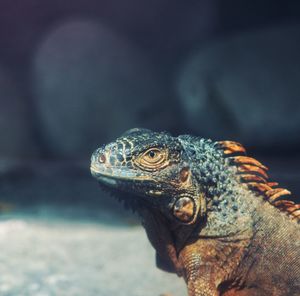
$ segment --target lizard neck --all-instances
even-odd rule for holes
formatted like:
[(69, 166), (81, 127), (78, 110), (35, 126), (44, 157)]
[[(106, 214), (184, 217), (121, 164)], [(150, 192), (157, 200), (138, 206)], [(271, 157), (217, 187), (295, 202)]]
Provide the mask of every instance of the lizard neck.
[(213, 196), (209, 201), (207, 205), (206, 222), (199, 235), (209, 237), (234, 237), (243, 233), (247, 233), (250, 237), (254, 226), (255, 220), (254, 218), (256, 209), (262, 201), (253, 195), (255, 194), (244, 188), (237, 183), (235, 185), (232, 181), (231, 186), (218, 195)]
[[(238, 181), (236, 170), (233, 166), (229, 165), (228, 160), (224, 158), (223, 151), (218, 147), (217, 142), (189, 136), (180, 136), (179, 139), (184, 149), (194, 177), (201, 191), (205, 193), (207, 206), (204, 226), (201, 229), (199, 234), (204, 236), (219, 237), (226, 237), (251, 229), (253, 221), (252, 217), (258, 201), (252, 193)], [(203, 224), (203, 220), (197, 223)]]

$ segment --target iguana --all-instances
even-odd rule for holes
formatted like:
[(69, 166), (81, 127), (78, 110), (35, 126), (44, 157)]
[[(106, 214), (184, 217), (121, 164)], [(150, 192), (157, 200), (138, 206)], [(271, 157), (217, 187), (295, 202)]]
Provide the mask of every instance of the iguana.
[(156, 262), (158, 267), (166, 271), (173, 272), (185, 279), (189, 296), (220, 295), (258, 296), (300, 295), (300, 206), (285, 198), (291, 193), (287, 190), (279, 187), (277, 183), (268, 181), (267, 168), (258, 161), (246, 156), (246, 152), (241, 144), (230, 141), (217, 142), (188, 135), (174, 137), (165, 132), (158, 133), (145, 129), (131, 129), (113, 142), (98, 149), (93, 154), (91, 160), (91, 174), (103, 185), (113, 191), (128, 205), (139, 213), (149, 239), (156, 251)]

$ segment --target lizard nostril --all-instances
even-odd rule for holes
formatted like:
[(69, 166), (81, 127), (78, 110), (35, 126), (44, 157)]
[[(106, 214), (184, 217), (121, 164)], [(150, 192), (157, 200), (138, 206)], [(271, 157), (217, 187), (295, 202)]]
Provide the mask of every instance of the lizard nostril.
[(104, 154), (101, 153), (98, 157), (98, 161), (101, 163), (105, 163), (106, 162), (106, 158)]

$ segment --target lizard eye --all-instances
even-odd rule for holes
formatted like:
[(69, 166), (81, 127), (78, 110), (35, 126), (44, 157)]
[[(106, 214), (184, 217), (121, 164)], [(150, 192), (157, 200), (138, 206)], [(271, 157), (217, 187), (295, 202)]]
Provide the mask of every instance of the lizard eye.
[(158, 148), (151, 148), (139, 155), (135, 161), (135, 162), (140, 168), (145, 169), (153, 170), (161, 168), (165, 166), (167, 158), (167, 151), (165, 150), (161, 150)]
[(153, 150), (150, 150), (147, 154), (148, 157), (152, 159), (156, 157), (157, 155), (157, 151), (156, 151), (152, 149)]

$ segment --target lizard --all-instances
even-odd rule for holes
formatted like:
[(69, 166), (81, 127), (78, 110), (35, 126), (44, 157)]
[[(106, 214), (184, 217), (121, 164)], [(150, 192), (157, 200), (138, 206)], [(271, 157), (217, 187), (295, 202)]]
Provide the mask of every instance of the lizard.
[(239, 143), (231, 141), (214, 141), (190, 135), (173, 136), (167, 132), (155, 132), (147, 129), (135, 128), (126, 132), (114, 141), (97, 149), (92, 155), (90, 169), (92, 174), (101, 185), (139, 214), (149, 240), (156, 251), (156, 266), (162, 270), (175, 273), (186, 281), (189, 296), (215, 296), (219, 295), (230, 296), (279, 296), (283, 295), (300, 296), (300, 206), (289, 199), (290, 191), (279, 187), (277, 182), (270, 182), (267, 172), (267, 167), (254, 158), (247, 156), (245, 148)]

